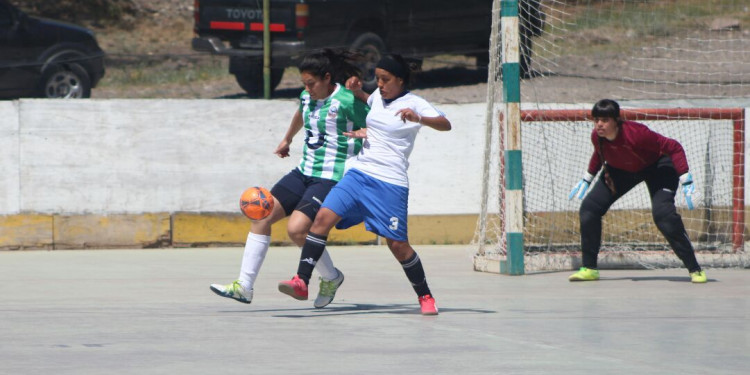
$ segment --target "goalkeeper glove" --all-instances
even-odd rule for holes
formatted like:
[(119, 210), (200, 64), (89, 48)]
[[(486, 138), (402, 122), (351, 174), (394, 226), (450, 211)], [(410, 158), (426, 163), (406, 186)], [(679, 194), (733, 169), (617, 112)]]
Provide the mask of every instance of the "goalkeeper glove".
[(590, 184), (594, 177), (591, 173), (586, 172), (584, 176), (576, 185), (569, 194), (568, 199), (572, 199), (578, 192), (578, 199), (582, 199), (586, 192)]
[(679, 179), (682, 188), (682, 192), (684, 196), (687, 206), (689, 210), (693, 210), (694, 207), (692, 199), (692, 195), (695, 189), (693, 181), (692, 176), (689, 172), (680, 176)]

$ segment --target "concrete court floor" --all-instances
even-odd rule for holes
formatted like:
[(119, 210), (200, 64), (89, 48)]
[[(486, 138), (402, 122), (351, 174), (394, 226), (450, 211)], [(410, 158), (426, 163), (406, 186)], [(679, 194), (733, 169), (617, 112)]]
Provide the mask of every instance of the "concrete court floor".
[[(708, 269), (709, 284), (691, 285), (685, 270), (603, 270), (601, 282), (568, 283), (568, 271), (510, 276), (473, 272), (470, 246), (417, 246), (441, 312), (436, 318), (420, 316), (416, 298), (400, 266), (384, 246), (330, 247), (333, 259), (347, 276), (333, 304), (324, 309), (314, 309), (311, 301), (297, 301), (276, 291), (276, 283), (294, 274), (299, 252), (291, 247), (271, 248), (258, 280), (252, 305), (247, 305), (216, 296), (207, 288), (211, 282), (229, 283), (237, 277), (243, 248), (127, 250), (0, 251), (0, 374), (578, 374), (750, 374), (750, 270)], [(317, 293), (317, 277), (311, 287), (311, 297)]]

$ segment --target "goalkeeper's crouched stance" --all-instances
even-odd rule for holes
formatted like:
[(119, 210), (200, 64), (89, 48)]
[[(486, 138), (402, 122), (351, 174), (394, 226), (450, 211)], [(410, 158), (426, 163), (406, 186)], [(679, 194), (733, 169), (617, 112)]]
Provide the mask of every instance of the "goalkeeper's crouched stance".
[[(682, 191), (688, 208), (693, 209), (692, 197), (694, 186), (683, 147), (679, 142), (655, 132), (640, 123), (621, 120), (618, 102), (604, 98), (596, 103), (592, 110), (594, 126), (591, 136), (594, 149), (585, 177), (570, 191), (569, 200), (576, 196), (584, 199), (579, 210), (582, 254), (582, 268), (569, 277), (569, 281), (587, 281), (599, 279), (597, 259), (601, 244), (602, 228), (602, 218), (614, 202), (640, 183), (645, 181), (652, 201), (652, 214), (655, 224), (688, 270), (693, 283), (705, 283), (707, 279), (697, 260), (680, 215), (677, 212), (674, 199), (678, 188)], [(594, 177), (601, 169), (601, 174), (589, 193), (583, 198)]]

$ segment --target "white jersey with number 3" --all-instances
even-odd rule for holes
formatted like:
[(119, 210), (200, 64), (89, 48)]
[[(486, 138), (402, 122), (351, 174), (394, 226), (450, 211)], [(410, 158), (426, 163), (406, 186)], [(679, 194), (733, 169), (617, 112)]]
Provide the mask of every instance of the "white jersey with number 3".
[(435, 117), (444, 115), (424, 99), (411, 93), (406, 94), (389, 103), (384, 101), (378, 88), (369, 98), (368, 103), (370, 110), (366, 118), (367, 130), (367, 138), (364, 142), (361, 150), (350, 166), (381, 181), (408, 188), (409, 184), (407, 172), (409, 165), (408, 159), (413, 149), (416, 136), (422, 125), (416, 122), (403, 121), (397, 113), (400, 109), (409, 108), (422, 117)]

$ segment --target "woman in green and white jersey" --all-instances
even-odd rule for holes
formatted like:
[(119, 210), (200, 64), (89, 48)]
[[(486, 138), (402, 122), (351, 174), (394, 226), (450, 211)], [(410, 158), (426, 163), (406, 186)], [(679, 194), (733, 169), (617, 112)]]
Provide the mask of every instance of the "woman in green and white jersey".
[[(265, 219), (253, 222), (245, 247), (239, 278), (229, 285), (212, 284), (210, 289), (220, 296), (234, 299), (244, 303), (250, 303), (253, 295), (253, 285), (269, 247), (272, 224), (289, 215), (287, 229), (290, 239), (301, 247), (320, 207), (331, 188), (343, 177), (347, 160), (358, 153), (362, 146), (362, 140), (348, 137), (342, 133), (365, 128), (365, 121), (369, 108), (366, 103), (356, 99), (352, 92), (342, 85), (350, 76), (358, 76), (359, 72), (354, 64), (359, 55), (343, 50), (323, 49), (306, 56), (298, 66), (305, 90), (300, 94), (300, 104), (285, 135), (273, 153), (282, 158), (290, 156), (290, 146), (295, 135), (304, 128), (305, 135), (302, 156), (298, 166), (276, 183), (271, 190), (275, 203), (272, 213)], [(336, 290), (343, 281), (343, 273), (334, 267), (329, 255), (325, 253), (317, 262), (317, 269), (321, 277), (319, 293), (314, 304), (316, 308), (322, 308), (333, 300)]]

